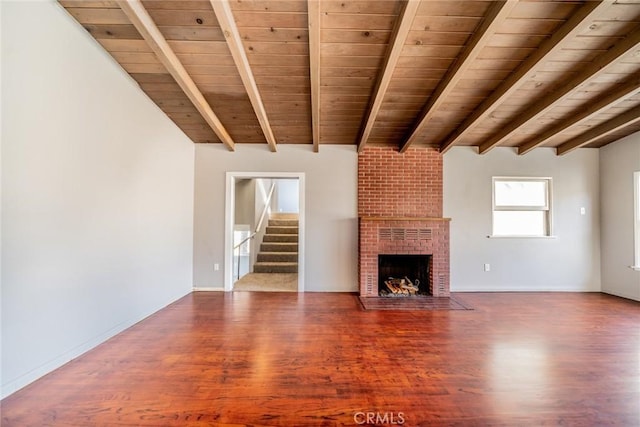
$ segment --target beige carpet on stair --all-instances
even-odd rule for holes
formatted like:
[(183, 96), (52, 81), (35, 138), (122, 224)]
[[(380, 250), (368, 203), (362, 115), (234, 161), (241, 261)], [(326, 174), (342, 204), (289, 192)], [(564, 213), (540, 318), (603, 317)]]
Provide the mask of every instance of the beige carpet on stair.
[(298, 273), (249, 273), (244, 276), (234, 284), (233, 289), (235, 291), (254, 291), (277, 292), (297, 292), (298, 284)]

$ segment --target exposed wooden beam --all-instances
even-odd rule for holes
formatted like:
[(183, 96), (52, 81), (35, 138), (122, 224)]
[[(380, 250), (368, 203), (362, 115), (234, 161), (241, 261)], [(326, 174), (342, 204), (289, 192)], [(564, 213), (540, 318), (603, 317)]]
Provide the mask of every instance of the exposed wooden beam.
[(640, 121), (640, 106), (636, 106), (627, 112), (597, 126), (584, 133), (557, 147), (557, 154), (562, 155), (584, 146), (598, 139), (606, 136), (620, 129)]
[(163, 64), (211, 128), (224, 144), (233, 152), (235, 143), (198, 88), (184, 67), (171, 48), (151, 17), (146, 10), (140, 0), (117, 0), (117, 3)]
[(640, 28), (632, 32), (606, 52), (581, 69), (579, 73), (568, 81), (527, 108), (526, 112), (521, 113), (512, 121), (504, 127), (495, 135), (480, 145), (479, 153), (483, 154), (504, 141), (521, 127), (531, 121), (547, 112), (558, 103), (570, 95), (571, 92), (592, 78), (603, 72), (609, 65), (628, 52), (640, 45)]
[(321, 32), (320, 25), (321, 20), (320, 7), (320, 0), (308, 0), (308, 19), (309, 41), (310, 68), (311, 104), (312, 127), (313, 148), (315, 152), (319, 152), (320, 134), (320, 41), (320, 36)]
[(506, 19), (517, 4), (517, 0), (508, 0), (492, 3), (478, 28), (475, 32), (458, 59), (449, 69), (434, 91), (408, 135), (400, 145), (400, 152), (405, 152), (416, 139), (424, 127), (431, 119), (437, 110), (447, 99), (458, 83), (493, 35), (497, 29)]
[(448, 136), (441, 145), (440, 150), (443, 154), (447, 151), (465, 134), (477, 123), (486, 118), (500, 102), (507, 98), (516, 91), (520, 83), (528, 80), (539, 70), (545, 58), (560, 50), (567, 43), (573, 40), (576, 35), (586, 30), (593, 20), (602, 14), (604, 10), (611, 6), (613, 0), (607, 0), (602, 2), (590, 1), (583, 6), (548, 39), (533, 53), (497, 88), (493, 91), (491, 95), (480, 104), (469, 117)]
[(245, 51), (230, 5), (228, 0), (211, 0), (210, 2), (213, 8), (232, 55), (237, 68), (265, 137), (271, 151), (276, 152), (276, 140), (269, 122), (268, 117)]
[(585, 109), (580, 110), (575, 114), (544, 132), (540, 135), (528, 141), (524, 144), (518, 147), (518, 154), (522, 155), (542, 145), (552, 137), (567, 129), (591, 118), (603, 111), (614, 106), (628, 98), (640, 92), (640, 78), (636, 78), (632, 81), (625, 84), (613, 93), (607, 95), (591, 104)]
[(382, 70), (377, 80), (368, 110), (359, 135), (357, 150), (358, 152), (362, 151), (368, 140), (382, 105), (383, 100), (391, 81), (392, 76), (401, 54), (403, 48), (420, 4), (420, 0), (408, 0), (403, 3), (403, 8), (396, 22), (389, 47), (383, 63)]

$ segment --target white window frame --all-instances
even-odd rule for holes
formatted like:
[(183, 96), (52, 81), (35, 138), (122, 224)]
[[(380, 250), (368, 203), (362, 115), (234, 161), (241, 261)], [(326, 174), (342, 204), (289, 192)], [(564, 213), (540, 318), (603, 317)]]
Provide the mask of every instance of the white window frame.
[[(551, 177), (525, 177), (503, 176), (494, 176), (492, 179), (492, 221), (491, 226), (492, 234), (487, 237), (496, 238), (556, 238), (553, 234), (553, 218), (552, 209), (553, 181)], [(546, 185), (546, 198), (545, 205), (540, 207), (532, 206), (496, 206), (496, 183), (501, 181), (517, 181), (544, 182)], [(495, 216), (495, 211), (546, 211), (545, 221), (546, 225), (545, 233), (541, 235), (529, 235), (511, 234), (505, 235), (501, 234), (497, 235), (494, 234)]]
[(632, 268), (637, 271), (640, 271), (640, 171), (636, 171), (634, 174), (634, 195), (633, 199), (634, 205), (634, 264)]

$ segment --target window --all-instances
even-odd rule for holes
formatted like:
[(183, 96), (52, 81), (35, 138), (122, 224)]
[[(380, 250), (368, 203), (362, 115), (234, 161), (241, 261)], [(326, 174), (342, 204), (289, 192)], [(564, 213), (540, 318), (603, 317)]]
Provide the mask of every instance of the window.
[(636, 171), (638, 172), (634, 172), (634, 235), (635, 253), (634, 264), (633, 268), (640, 271), (640, 171)]
[(506, 237), (530, 237), (551, 236), (551, 178), (521, 178), (493, 177), (493, 236)]

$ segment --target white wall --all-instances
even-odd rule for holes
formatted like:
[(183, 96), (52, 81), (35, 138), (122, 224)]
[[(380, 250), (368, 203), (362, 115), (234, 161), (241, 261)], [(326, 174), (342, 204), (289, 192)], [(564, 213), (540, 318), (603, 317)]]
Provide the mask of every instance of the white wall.
[(213, 264), (224, 262), (225, 186), (225, 172), (294, 172), (305, 173), (305, 251), (304, 279), (306, 291), (355, 291), (357, 287), (357, 154), (354, 146), (323, 145), (316, 154), (307, 145), (279, 145), (277, 153), (270, 153), (265, 145), (236, 145), (236, 152), (230, 152), (220, 145), (211, 145), (200, 145), (196, 146), (194, 250), (194, 283), (196, 287), (211, 288), (223, 288), (223, 271), (213, 271)]
[(277, 212), (290, 213), (299, 213), (299, 186), (298, 180), (292, 179), (280, 179), (276, 181), (277, 207)]
[[(3, 358), (2, 356), (3, 352), (2, 339), (2, 301), (2, 232), (2, 188), (2, 142), (3, 130), (2, 122), (3, 114), (2, 105), (3, 101), (2, 90), (2, 67), (0, 62), (0, 399), (5, 395), (2, 393), (3, 375), (2, 362)], [(1, 46), (3, 46), (2, 15), (3, 8), (0, 1), (0, 61), (2, 56)]]
[(236, 181), (235, 190), (235, 224), (247, 225), (252, 231), (255, 227), (256, 218), (256, 180), (248, 179), (240, 179)]
[(192, 287), (192, 251), (194, 146), (101, 48), (56, 2), (1, 2), (2, 12), (2, 266), (2, 393), (3, 397), (64, 363), (189, 292)]
[(634, 264), (633, 185), (633, 173), (640, 170), (640, 132), (638, 132), (600, 149), (601, 189), (601, 201), (602, 223), (601, 227), (602, 275), (602, 288), (604, 292), (640, 301), (640, 271), (635, 271), (628, 267)]
[[(556, 156), (554, 149), (540, 148), (520, 157), (512, 148), (497, 148), (484, 155), (479, 155), (474, 147), (455, 147), (444, 156), (444, 216), (451, 217), (451, 291), (600, 291), (599, 215), (599, 170), (598, 149), (580, 149), (564, 156)], [(492, 231), (492, 176), (536, 176), (553, 178), (553, 218), (555, 238), (548, 239), (520, 238), (486, 238)], [(490, 263), (491, 271), (483, 272), (484, 263)], [(586, 207), (586, 215), (580, 215), (580, 207)]]

